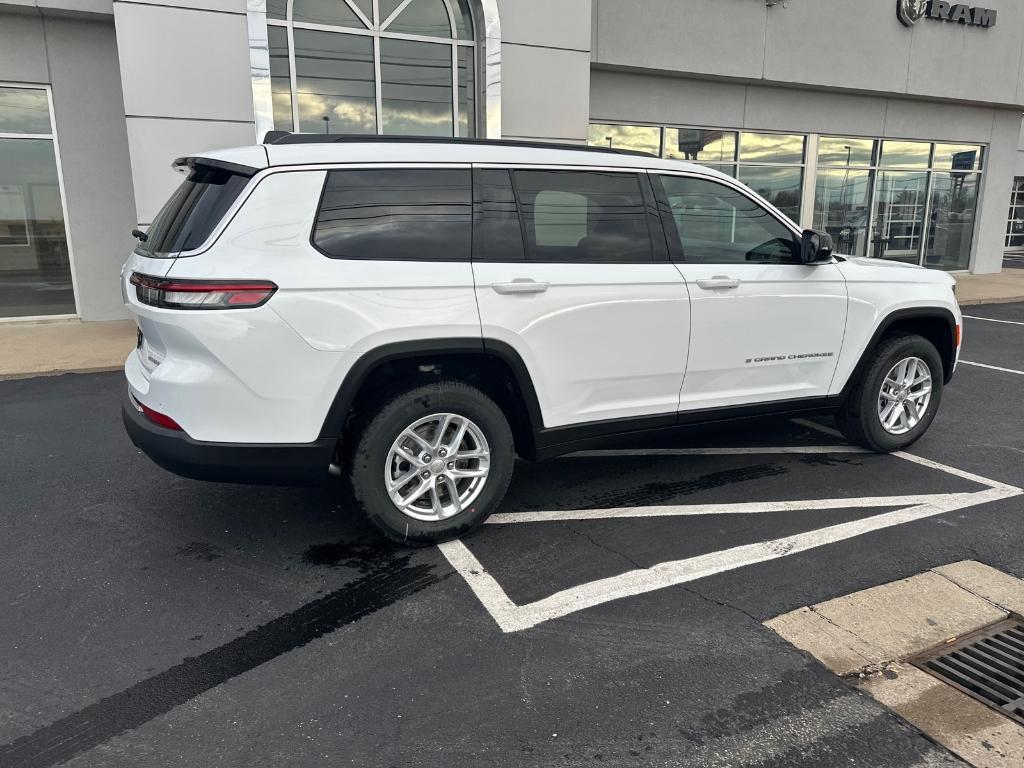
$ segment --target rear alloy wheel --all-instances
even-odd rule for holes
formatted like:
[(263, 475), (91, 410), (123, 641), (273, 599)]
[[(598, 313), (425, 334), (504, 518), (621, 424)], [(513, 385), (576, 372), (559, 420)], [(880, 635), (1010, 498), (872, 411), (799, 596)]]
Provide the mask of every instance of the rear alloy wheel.
[(943, 377), (942, 361), (934, 345), (923, 337), (910, 334), (898, 334), (882, 340), (867, 361), (860, 378), (855, 384), (837, 420), (844, 435), (851, 442), (881, 452), (898, 450), (911, 444), (923, 435), (935, 417), (941, 400)]
[(351, 461), (352, 490), (370, 521), (390, 539), (408, 544), (429, 544), (461, 536), (483, 522), (505, 497), (513, 469), (514, 451), (511, 431), (502, 410), (482, 391), (458, 381), (442, 380), (402, 392), (382, 406), (360, 433)]
[(405, 428), (393, 444), (385, 463), (385, 479), (392, 502), (406, 515), (416, 520), (437, 522), (459, 514), (473, 503), (483, 490), (489, 474), (490, 450), (482, 430), (468, 418), (452, 413), (430, 415), (417, 420)]

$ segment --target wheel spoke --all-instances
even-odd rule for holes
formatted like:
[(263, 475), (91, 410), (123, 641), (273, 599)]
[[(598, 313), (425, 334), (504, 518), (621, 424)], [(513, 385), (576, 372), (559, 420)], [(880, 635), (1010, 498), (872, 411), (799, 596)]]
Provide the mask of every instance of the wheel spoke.
[(453, 420), (453, 416), (450, 414), (445, 414), (440, 422), (434, 435), (434, 440), (431, 448), (434, 449), (440, 448), (443, 444), (444, 436)]
[(448, 443), (447, 446), (449, 453), (456, 454), (464, 439), (468, 426), (468, 421), (464, 419), (460, 419), (453, 437)]
[(430, 450), (434, 447), (431, 444), (412, 429), (406, 429), (401, 436), (411, 440), (418, 444), (423, 450)]
[(438, 491), (437, 484), (428, 482), (430, 488), (431, 504), (433, 513), (440, 519), (445, 516)]
[(473, 449), (475, 450), (458, 452), (452, 457), (456, 460), (481, 459), (489, 457), (489, 452), (482, 449)]
[(450, 477), (446, 477), (444, 483), (449, 495), (453, 510), (452, 514), (458, 514), (462, 511), (462, 507), (456, 482)]
[(476, 468), (472, 469), (466, 468), (455, 468), (447, 471), (448, 476), (455, 478), (464, 478), (483, 477), (488, 474), (488, 468)]
[(902, 428), (910, 429), (909, 427), (906, 403), (899, 409), (899, 423)]
[(908, 395), (908, 400), (918, 400), (927, 395), (931, 394), (931, 387), (930, 385)]
[(408, 507), (424, 495), (428, 491), (432, 488), (432, 483), (427, 479), (421, 481), (420, 485), (407, 496), (401, 499), (399, 503), (403, 507)]
[(388, 487), (389, 492), (394, 492), (399, 490), (409, 483), (413, 479), (419, 475), (419, 470), (414, 468), (400, 477), (389, 480)]
[(883, 410), (880, 415), (880, 420), (884, 423), (882, 424), (887, 424), (890, 416), (898, 404), (898, 401), (894, 399), (890, 399), (889, 403)]
[(419, 456), (415, 455), (407, 450), (403, 447), (399, 445), (394, 448), (396, 454), (415, 467), (423, 467), (424, 463), (420, 460)]

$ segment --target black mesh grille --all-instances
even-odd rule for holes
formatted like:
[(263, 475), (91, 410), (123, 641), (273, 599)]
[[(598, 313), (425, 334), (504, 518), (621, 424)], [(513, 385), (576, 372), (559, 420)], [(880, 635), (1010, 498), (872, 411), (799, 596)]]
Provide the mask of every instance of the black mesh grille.
[(1024, 724), (1024, 624), (1014, 620), (1008, 620), (966, 637), (953, 645), (912, 660), (915, 665), (1017, 721)]

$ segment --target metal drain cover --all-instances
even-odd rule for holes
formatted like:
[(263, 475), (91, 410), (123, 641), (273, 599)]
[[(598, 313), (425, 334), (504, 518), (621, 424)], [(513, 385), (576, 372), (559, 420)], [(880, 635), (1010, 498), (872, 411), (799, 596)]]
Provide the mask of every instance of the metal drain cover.
[(951, 645), (930, 652), (909, 661), (914, 665), (1024, 725), (1024, 624), (1012, 618), (966, 636)]

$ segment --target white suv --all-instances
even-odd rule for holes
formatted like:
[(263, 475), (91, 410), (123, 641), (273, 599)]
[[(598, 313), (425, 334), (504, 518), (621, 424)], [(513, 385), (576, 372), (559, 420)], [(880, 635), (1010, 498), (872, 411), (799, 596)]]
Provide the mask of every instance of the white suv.
[(191, 478), (273, 483), (318, 482), (340, 466), (370, 520), (390, 538), (409, 543), (433, 542), (463, 534), (482, 522), (502, 502), (516, 458), (546, 458), (648, 430), (772, 413), (834, 413), (848, 439), (882, 452), (903, 448), (928, 429), (958, 360), (961, 320), (950, 275), (898, 263), (833, 256), (828, 235), (801, 230), (769, 203), (732, 178), (704, 167), (631, 153), (527, 143), (270, 134), (265, 144), (180, 159), (174, 164), (187, 176), (130, 256), (121, 279), (127, 304), (139, 323), (138, 347), (126, 360), (125, 424), (132, 440), (161, 466)]

